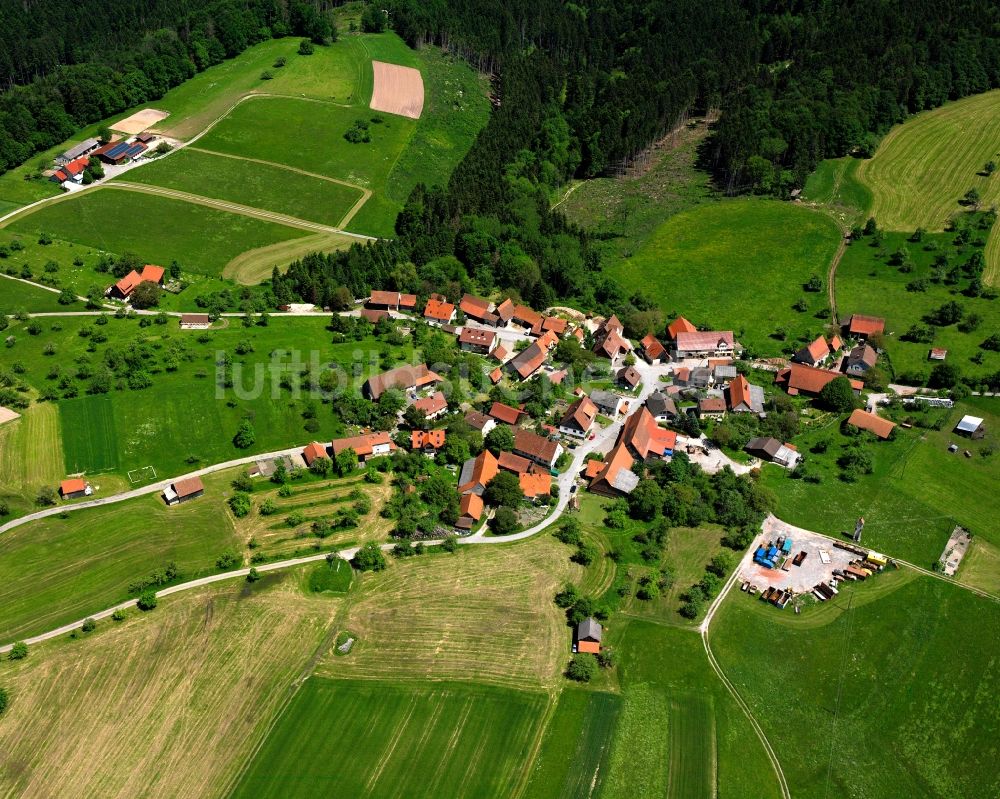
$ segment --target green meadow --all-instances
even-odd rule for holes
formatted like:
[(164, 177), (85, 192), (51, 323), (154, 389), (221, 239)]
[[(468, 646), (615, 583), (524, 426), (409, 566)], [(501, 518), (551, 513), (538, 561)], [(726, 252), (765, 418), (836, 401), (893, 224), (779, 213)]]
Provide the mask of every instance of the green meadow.
[(115, 404), (112, 397), (105, 395), (92, 395), (63, 401), (58, 404), (60, 416), (66, 472), (71, 474), (85, 472), (91, 474), (114, 470), (119, 464), (119, 446)]
[(166, 265), (176, 259), (189, 271), (215, 277), (220, 276), (227, 263), (244, 251), (307, 235), (305, 231), (180, 200), (132, 191), (101, 188), (70, 199), (45, 206), (34, 212), (17, 218), (8, 225), (11, 231), (26, 237), (46, 233), (55, 239), (118, 254), (132, 251), (146, 262)]
[(133, 182), (159, 186), (275, 212), (334, 227), (363, 195), (360, 189), (270, 164), (248, 163), (187, 147), (170, 156), (127, 174), (124, 179)]
[(53, 312), (66, 310), (66, 306), (60, 305), (58, 299), (59, 295), (20, 281), (0, 277), (0, 314), (10, 315), (21, 311), (34, 312)]
[[(713, 622), (709, 640), (720, 664), (763, 727), (777, 753), (794, 796), (827, 797), (843, 796), (894, 799), (902, 796), (936, 798), (997, 796), (1000, 791), (1000, 775), (995, 766), (1000, 750), (1000, 712), (996, 700), (1000, 654), (995, 636), (982, 634), (1000, 624), (998, 605), (944, 582), (905, 571), (886, 573), (862, 585), (847, 584), (834, 601), (805, 607), (800, 615), (777, 609), (738, 592), (730, 593)], [(748, 760), (745, 768), (760, 773), (763, 765)]]
[(471, 684), (439, 683), (404, 685), (369, 680), (346, 681), (309, 677), (282, 714), (242, 775), (231, 797), (294, 799), (322, 795), (389, 797), (477, 797), (514, 795), (531, 756), (533, 738), (547, 702), (544, 694)]
[(823, 160), (808, 178), (802, 190), (801, 198), (804, 202), (822, 205), (836, 214), (842, 223), (847, 226), (857, 223), (863, 224), (873, 201), (871, 190), (857, 177), (861, 160), (851, 157)]
[[(796, 205), (762, 200), (741, 200), (707, 204), (668, 218), (635, 254), (606, 270), (628, 292), (640, 292), (658, 304), (669, 318), (680, 313), (699, 326), (720, 330), (733, 329), (739, 341), (754, 352), (776, 354), (782, 350), (782, 343), (773, 337), (781, 327), (789, 339), (815, 329), (815, 316), (826, 308), (826, 292), (805, 292), (803, 286), (814, 274), (824, 280), (839, 239), (838, 227), (829, 217)], [(807, 303), (804, 312), (792, 308), (801, 299)]]

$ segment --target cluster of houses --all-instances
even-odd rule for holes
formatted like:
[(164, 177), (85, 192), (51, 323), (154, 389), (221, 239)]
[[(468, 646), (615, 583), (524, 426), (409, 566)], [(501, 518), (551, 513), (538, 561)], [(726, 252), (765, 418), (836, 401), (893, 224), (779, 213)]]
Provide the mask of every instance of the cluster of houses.
[(133, 137), (124, 139), (113, 139), (103, 144), (96, 138), (89, 138), (70, 148), (55, 158), (57, 166), (50, 176), (51, 181), (64, 185), (68, 183), (82, 183), (83, 173), (88, 166), (91, 158), (96, 158), (108, 165), (121, 165), (135, 160), (145, 153), (155, 138), (155, 134), (144, 132)]

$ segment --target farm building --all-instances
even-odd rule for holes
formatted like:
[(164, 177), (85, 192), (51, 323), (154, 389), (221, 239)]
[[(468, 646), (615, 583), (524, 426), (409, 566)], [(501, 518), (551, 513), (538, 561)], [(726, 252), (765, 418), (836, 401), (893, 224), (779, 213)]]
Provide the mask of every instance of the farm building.
[(494, 311), (498, 318), (500, 323), (505, 326), (509, 323), (514, 316), (515, 311), (515, 307), (511, 299), (508, 298), (498, 305)]
[(784, 467), (794, 468), (800, 456), (796, 449), (772, 437), (758, 437), (750, 440), (744, 449), (748, 454)]
[(481, 496), (486, 486), (498, 473), (499, 465), (496, 457), (488, 450), (483, 450), (479, 455), (464, 462), (459, 476), (458, 490), (460, 494), (473, 493)]
[(694, 332), (679, 332), (673, 342), (676, 359), (716, 357), (731, 355), (740, 349), (739, 345), (734, 339), (732, 331), (698, 331)]
[(544, 363), (548, 354), (546, 349), (536, 340), (505, 364), (523, 381), (532, 376)]
[(369, 458), (388, 455), (396, 449), (396, 445), (392, 442), (387, 431), (378, 431), (380, 432), (369, 433), (338, 439), (331, 442), (331, 446), (334, 456), (338, 455), (347, 449), (353, 449), (361, 463), (365, 462)]
[(575, 401), (567, 410), (559, 424), (559, 432), (581, 438), (586, 437), (591, 429), (598, 413), (597, 407), (589, 397), (584, 396)]
[(515, 454), (511, 452), (501, 451), (498, 457), (498, 465), (499, 469), (518, 475), (524, 474), (531, 470), (534, 464), (526, 458)]
[(677, 337), (680, 333), (692, 333), (697, 332), (697, 328), (688, 320), (681, 315), (668, 326), (667, 331), (671, 341), (675, 341)]
[(537, 497), (549, 495), (551, 491), (552, 477), (548, 472), (527, 472), (519, 475), (519, 485), (525, 497), (529, 499), (536, 499)]
[(624, 398), (612, 392), (596, 389), (589, 394), (591, 400), (596, 406), (599, 412), (612, 418), (616, 417), (620, 411)]
[(599, 652), (601, 648), (602, 632), (602, 626), (594, 617), (589, 617), (578, 624), (575, 632), (577, 651), (583, 653), (591, 653), (595, 654)]
[(184, 330), (205, 329), (210, 328), (212, 323), (208, 314), (196, 313), (186, 313), (181, 315), (180, 320), (180, 328)]
[(699, 399), (696, 412), (699, 419), (706, 418), (717, 419), (722, 419), (726, 413), (726, 401), (721, 397), (713, 396)]
[(438, 391), (428, 397), (422, 398), (412, 404), (418, 410), (423, 411), (427, 419), (433, 419), (438, 417), (447, 410), (447, 401), (443, 392)]
[(644, 407), (629, 417), (622, 429), (619, 440), (625, 444), (632, 455), (641, 460), (658, 459), (672, 456), (676, 447), (677, 433), (660, 427), (647, 409)]
[(448, 324), (452, 322), (456, 314), (456, 310), (454, 304), (447, 302), (443, 296), (439, 295), (433, 295), (428, 300), (423, 313), (424, 319), (431, 323), (442, 324)]
[[(784, 387), (789, 395), (807, 394), (816, 397), (829, 382), (843, 375), (835, 371), (815, 368), (802, 364), (793, 363), (788, 367), (780, 370), (775, 377), (775, 383)], [(852, 378), (851, 383), (852, 388), (857, 395), (863, 389), (863, 382)]]
[(535, 311), (526, 305), (521, 304), (519, 305), (514, 305), (512, 311), (512, 319), (519, 325), (534, 331), (541, 332), (542, 318), (541, 314)]
[(499, 384), (502, 378), (502, 370), (500, 366), (490, 372), (488, 376), (491, 382), (495, 385)]
[(633, 346), (623, 335), (624, 327), (616, 315), (612, 315), (602, 323), (594, 333), (594, 353), (600, 356), (606, 357), (613, 361), (631, 351)]
[(126, 163), (133, 160), (147, 150), (146, 145), (140, 142), (133, 142), (121, 141), (106, 149), (102, 147), (94, 154), (102, 161), (111, 165), (118, 165)]
[(119, 299), (126, 300), (142, 282), (150, 282), (161, 286), (165, 270), (161, 266), (145, 265), (141, 273), (132, 270), (109, 289), (108, 294)]
[(737, 368), (730, 363), (726, 363), (713, 366), (712, 379), (715, 384), (724, 383), (732, 380), (736, 378), (738, 374)]
[(658, 340), (654, 334), (650, 333), (640, 340), (641, 353), (643, 357), (648, 363), (653, 364), (659, 363), (667, 357), (667, 351), (663, 344)]
[(667, 422), (676, 418), (678, 413), (675, 401), (668, 395), (661, 391), (654, 391), (647, 399), (645, 405), (646, 408), (656, 422)]
[(366, 307), (373, 310), (400, 311), (412, 311), (416, 308), (417, 297), (413, 294), (404, 294), (394, 291), (384, 291), (378, 290), (373, 292), (366, 303)]
[(479, 521), (482, 515), (484, 507), (482, 498), (478, 494), (472, 493), (468, 493), (461, 496), (459, 507), (460, 515), (455, 525), (458, 529), (469, 530)]
[(444, 429), (427, 431), (419, 430), (415, 430), (411, 432), (411, 449), (415, 451), (419, 450), (427, 453), (431, 453), (437, 451), (445, 444), (446, 438), (446, 432)]
[(490, 354), (496, 346), (497, 342), (496, 332), (468, 327), (464, 327), (458, 339), (460, 347), (463, 351), (467, 351), (485, 355)]
[(881, 318), (877, 317), (859, 314), (854, 314), (850, 319), (848, 325), (848, 331), (850, 335), (857, 338), (866, 339), (873, 335), (879, 335), (884, 332), (885, 324), (885, 320)]
[(498, 422), (505, 423), (512, 426), (516, 426), (524, 412), (524, 411), (494, 400), (488, 415)]
[(625, 442), (620, 440), (607, 455), (603, 463), (599, 461), (590, 461), (588, 465), (588, 473), (593, 475), (588, 489), (595, 494), (614, 497), (631, 493), (639, 482), (639, 478), (632, 470), (635, 461), (629, 452)]
[(193, 477), (177, 481), (169, 486), (162, 492), (167, 505), (176, 505), (194, 499), (203, 495), (204, 491), (204, 485), (199, 477)]
[(616, 373), (616, 380), (618, 384), (633, 391), (641, 382), (641, 376), (637, 370), (631, 366), (625, 366)]
[(524, 429), (516, 429), (513, 452), (552, 469), (563, 451), (563, 447), (554, 441)]
[(759, 415), (764, 413), (764, 389), (760, 386), (750, 384), (743, 375), (739, 375), (731, 381), (725, 392), (728, 408), (733, 413), (755, 413)]
[(303, 449), (303, 459), (307, 466), (311, 466), (317, 459), (329, 457), (326, 447), (318, 442), (312, 442)]
[(484, 436), (496, 426), (496, 421), (487, 415), (470, 409), (466, 414), (464, 418), (466, 423), (472, 428), (477, 430)]
[(859, 409), (855, 409), (847, 420), (847, 424), (856, 428), (870, 432), (882, 439), (888, 439), (892, 434), (895, 427), (895, 423), (869, 412)]
[(419, 389), (438, 382), (442, 379), (424, 364), (412, 366), (402, 366), (368, 378), (363, 385), (362, 390), (366, 396), (376, 402), (387, 389), (396, 389), (406, 391)]
[(497, 344), (488, 355), (501, 364), (505, 363), (509, 354), (506, 348), (501, 344)]
[(804, 364), (815, 367), (819, 367), (829, 358), (832, 353), (831, 347), (824, 336), (820, 336), (808, 345), (798, 350), (792, 357), (793, 362)]
[(97, 138), (89, 138), (75, 145), (55, 158), (56, 162), (60, 164), (66, 164), (90, 153), (98, 147), (100, 143)]
[(954, 429), (955, 433), (974, 439), (982, 439), (985, 435), (984, 419), (966, 414), (959, 422)]
[(542, 332), (552, 332), (556, 337), (561, 337), (565, 335), (568, 328), (568, 324), (567, 320), (557, 317), (553, 317), (545, 316), (542, 321)]
[(675, 370), (673, 374), (673, 380), (675, 385), (688, 388), (706, 388), (713, 383), (713, 371), (707, 367), (698, 367), (692, 368), (682, 367)]
[(59, 492), (63, 499), (73, 499), (89, 495), (92, 492), (90, 487), (82, 478), (70, 478), (61, 482)]
[(459, 309), (468, 317), (484, 323), (492, 323), (499, 318), (495, 314), (491, 313), (492, 305), (488, 300), (466, 293), (462, 298), (459, 304)]
[(856, 376), (863, 376), (877, 363), (878, 355), (875, 349), (866, 344), (862, 344), (852, 350), (849, 354), (845, 362), (844, 371), (849, 374)]
[(81, 183), (83, 178), (83, 174), (89, 163), (89, 158), (83, 157), (67, 163), (55, 170), (50, 178), (51, 182), (56, 182), (62, 184), (68, 181), (72, 181), (76, 183)]

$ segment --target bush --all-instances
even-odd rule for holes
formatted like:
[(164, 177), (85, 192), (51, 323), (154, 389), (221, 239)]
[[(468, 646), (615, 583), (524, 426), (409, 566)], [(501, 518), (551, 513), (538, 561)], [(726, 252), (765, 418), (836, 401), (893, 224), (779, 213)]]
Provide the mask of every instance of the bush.
[(499, 507), (496, 512), (491, 523), (493, 531), (496, 535), (508, 535), (513, 533), (518, 529), (519, 525), (517, 515), (511, 508), (505, 507)]
[(125, 620), (126, 616), (124, 609), (120, 608), (114, 611), (111, 617), (113, 621), (117, 622), (121, 622)]
[(260, 515), (265, 516), (275, 515), (279, 509), (277, 503), (271, 498), (269, 498), (260, 506), (259, 511)]
[(580, 682), (590, 682), (598, 672), (598, 664), (596, 659), (592, 654), (586, 653), (578, 653), (573, 655), (566, 672), (566, 676), (570, 679)]
[(216, 561), (216, 567), (220, 570), (229, 570), (241, 564), (242, 560), (240, 555), (232, 551), (228, 551), (221, 554)]
[(249, 494), (239, 491), (234, 494), (228, 501), (231, 510), (235, 517), (242, 518), (248, 515), (251, 510), (251, 503)]
[(23, 641), (19, 641), (14, 643), (8, 655), (8, 659), (13, 661), (25, 659), (28, 655), (28, 649), (27, 644)]
[(9, 705), (9, 695), (6, 689), (0, 687), (0, 715), (2, 715), (5, 711)]
[(246, 578), (247, 582), (252, 583), (256, 582), (260, 579), (260, 575), (256, 568), (251, 567), (248, 573)]
[(309, 39), (303, 39), (300, 43), (297, 51), (299, 55), (312, 55), (314, 52), (314, 47), (312, 43)]
[(156, 607), (158, 601), (155, 592), (151, 590), (147, 590), (141, 594), (137, 601), (137, 607), (143, 611), (150, 611)]
[(442, 550), (453, 554), (458, 548), (458, 540), (457, 536), (452, 535), (445, 538), (442, 542), (441, 546)]
[(385, 569), (387, 565), (386, 559), (379, 546), (374, 542), (369, 542), (359, 549), (355, 555), (351, 565), (360, 571), (381, 571)]
[(87, 618), (83, 623), (81, 629), (85, 633), (89, 633), (96, 629), (96, 621), (92, 618)]

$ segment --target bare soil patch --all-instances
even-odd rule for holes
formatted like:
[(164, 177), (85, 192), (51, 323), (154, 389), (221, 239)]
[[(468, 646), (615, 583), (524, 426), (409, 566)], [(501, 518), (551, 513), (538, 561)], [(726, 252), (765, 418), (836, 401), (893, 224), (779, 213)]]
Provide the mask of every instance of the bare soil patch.
[(169, 113), (150, 108), (139, 111), (111, 126), (112, 130), (130, 135), (134, 135), (149, 129), (169, 116)]
[(396, 65), (373, 60), (374, 84), (370, 107), (374, 110), (395, 114), (415, 119), (420, 119), (424, 102), (424, 88), (422, 76), (418, 69)]
[(0, 406), (0, 424), (19, 418), (20, 414), (6, 407)]

